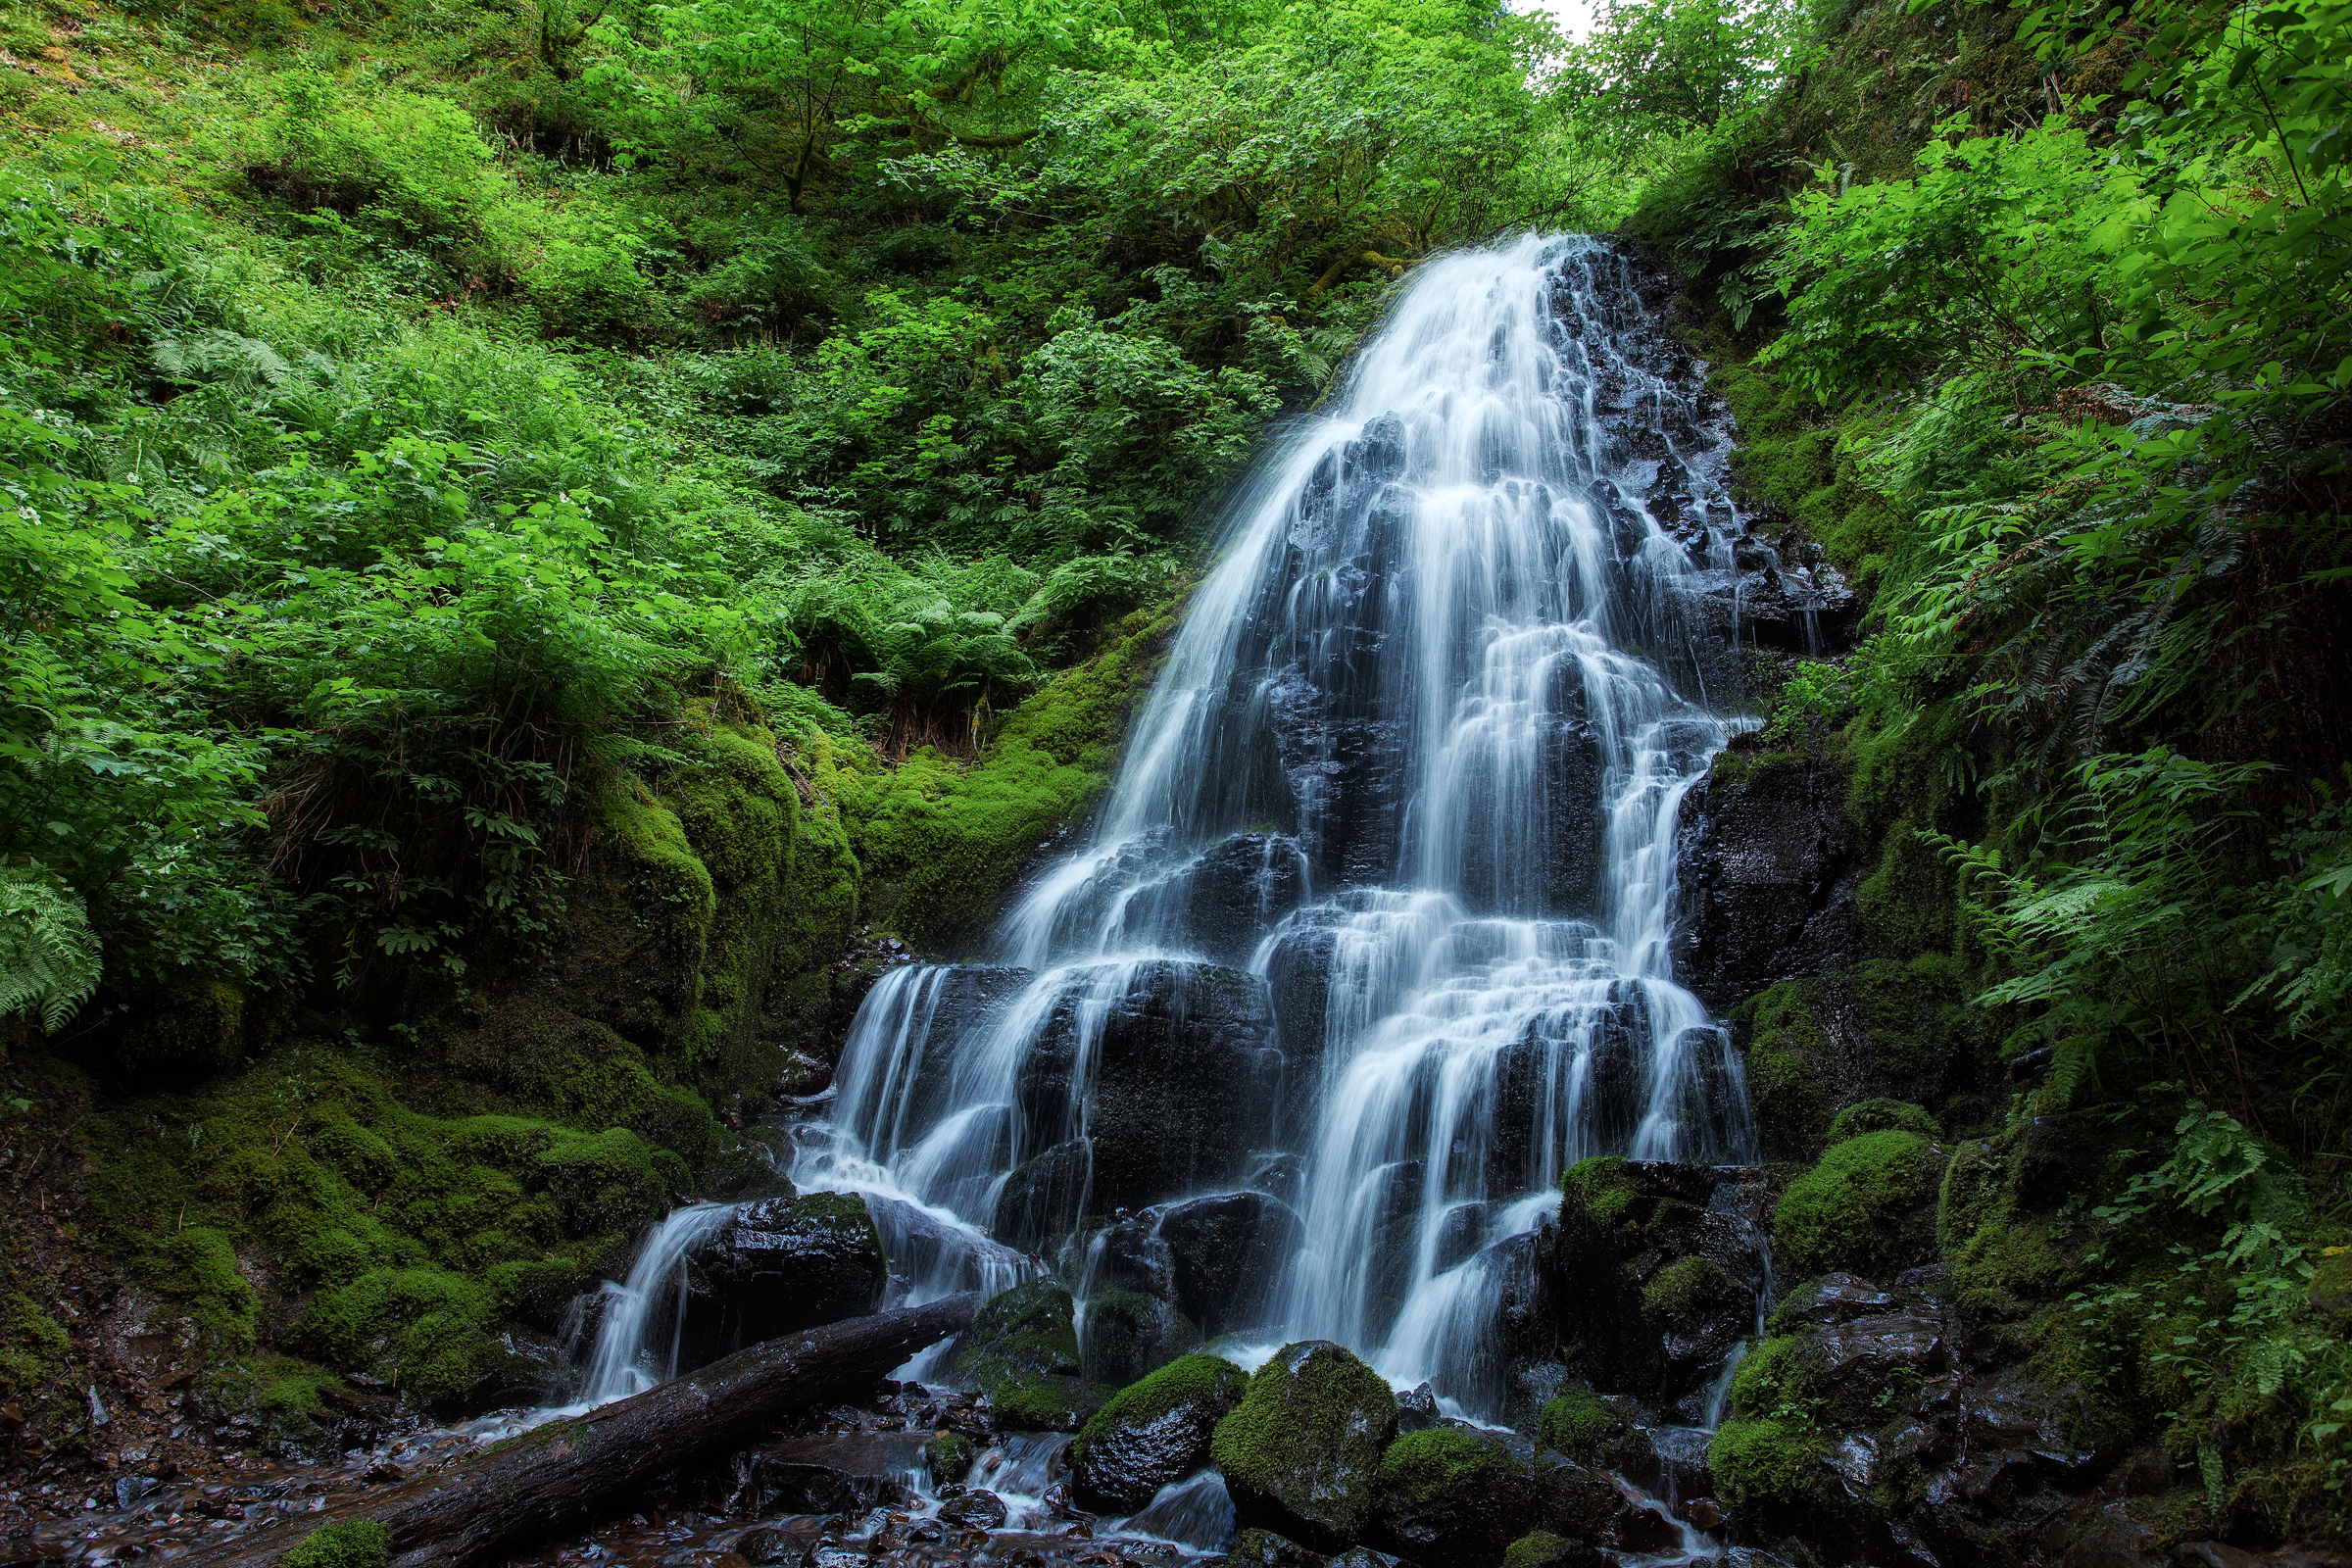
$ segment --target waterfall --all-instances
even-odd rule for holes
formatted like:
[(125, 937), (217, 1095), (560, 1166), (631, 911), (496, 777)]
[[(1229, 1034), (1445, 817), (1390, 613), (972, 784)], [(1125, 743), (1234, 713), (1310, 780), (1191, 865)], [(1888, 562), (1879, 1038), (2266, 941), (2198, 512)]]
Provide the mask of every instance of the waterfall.
[(1192, 599), (1086, 847), (1044, 869), (999, 925), (988, 964), (906, 966), (883, 977), (855, 1018), (830, 1121), (798, 1151), (796, 1182), (870, 1193), (973, 1248), (934, 1247), (913, 1289), (952, 1289), (1009, 1245), (1078, 1278), (1087, 1236), (1117, 1216), (1254, 1185), (1286, 1217), (1252, 1338), (1333, 1337), (1401, 1384), (1426, 1379), (1473, 1409), (1495, 1401), (1489, 1332), (1568, 1164), (1591, 1153), (1726, 1162), (1753, 1157), (1744, 1085), (1726, 1033), (1674, 978), (1668, 953), (1677, 808), (1726, 736), (1706, 703), (1736, 639), (1733, 554), (1740, 522), (1723, 485), (1729, 436), (1645, 307), (1631, 264), (1592, 237), (1533, 237), (1423, 263), (1324, 416), (1299, 426), (1240, 487), (1218, 563)]

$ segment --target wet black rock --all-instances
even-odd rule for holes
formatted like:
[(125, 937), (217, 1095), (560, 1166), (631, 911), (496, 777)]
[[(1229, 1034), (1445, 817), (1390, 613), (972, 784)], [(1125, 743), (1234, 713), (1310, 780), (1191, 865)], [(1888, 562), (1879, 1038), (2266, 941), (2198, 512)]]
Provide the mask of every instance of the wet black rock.
[(1113, 1388), (1124, 1388), (1201, 1345), (1201, 1332), (1166, 1298), (1132, 1291), (1098, 1290), (1089, 1298), (1083, 1325), (1082, 1346), (1085, 1374), (1090, 1382)]
[(1050, 1148), (1009, 1173), (1000, 1189), (990, 1229), (994, 1239), (1016, 1250), (1032, 1253), (1050, 1251), (1054, 1244), (1077, 1229), (1082, 1221), (1092, 1182), (1093, 1147), (1088, 1139), (1075, 1139)]
[[(1545, 1271), (1545, 1299), (1559, 1343), (1579, 1345), (1599, 1393), (1629, 1395), (1666, 1407), (1696, 1399), (1728, 1350), (1753, 1331), (1761, 1270), (1759, 1222), (1768, 1192), (1759, 1171), (1600, 1157), (1582, 1161), (1567, 1174), (1559, 1224)], [(1682, 1416), (1694, 1420), (1700, 1413), (1693, 1404)]]
[(1247, 1192), (1195, 1200), (1168, 1207), (1159, 1218), (1157, 1234), (1170, 1252), (1175, 1306), (1207, 1337), (1265, 1324), (1273, 1307), (1271, 1294), (1283, 1263), (1301, 1244), (1304, 1226), (1296, 1211), (1262, 1193)]
[(1275, 1532), (1319, 1550), (1340, 1550), (1364, 1540), (1372, 1523), (1376, 1481), (1383, 1454), (1397, 1433), (1396, 1402), (1386, 1382), (1343, 1347), (1320, 1340), (1287, 1345), (1253, 1376), (1242, 1404), (1218, 1426), (1212, 1442), (1212, 1458), (1223, 1475), (1241, 1525)]
[[(1014, 1172), (1001, 1195), (993, 1230), (1006, 1244), (1034, 1250), (1072, 1233), (1085, 1215), (1146, 1206), (1183, 1194), (1237, 1183), (1254, 1166), (1256, 1151), (1267, 1147), (1281, 1067), (1264, 982), (1243, 971), (1204, 963), (1159, 960), (1136, 964), (1127, 976), (1125, 994), (1111, 1004), (1089, 1052), (1078, 993), (1062, 999), (1024, 1061), (1016, 1087), (1022, 1117), (1032, 1128), (1070, 1125), (1083, 1086), (1086, 1137), (1055, 1144)], [(1074, 1083), (1082, 1059), (1092, 1059), (1092, 1084)]]
[(954, 1528), (990, 1530), (1004, 1526), (1008, 1516), (1006, 1505), (995, 1493), (983, 1489), (959, 1490), (941, 1503), (937, 1517), (943, 1524)]
[(929, 1433), (846, 1433), (775, 1441), (731, 1455), (719, 1483), (719, 1511), (739, 1516), (855, 1512), (878, 1506), (905, 1506), (913, 1496), (898, 1478), (920, 1465)]
[(1815, 754), (1732, 751), (1720, 755), (1708, 778), (1684, 796), (1677, 830), (1678, 909), (1673, 946), (1679, 976), (1703, 996), (1728, 1003), (1793, 976), (1827, 973), (1852, 963), (1860, 937), (1853, 893), (1863, 870), (1853, 831), (1844, 814), (1845, 774)]
[(768, 1199), (743, 1205), (688, 1252), (685, 1308), (677, 1330), (679, 1372), (695, 1369), (745, 1346), (877, 1309), (888, 1279), (879, 1233), (861, 1197), (818, 1192), (797, 1198)]
[(1264, 932), (1305, 900), (1307, 888), (1305, 858), (1295, 841), (1281, 834), (1238, 834), (1211, 847), (1172, 875), (1135, 890), (1122, 908), (1123, 930), (1146, 942), (1162, 932), (1173, 932), (1182, 946), (1219, 963), (1240, 966), (1249, 963)]
[(1207, 1355), (1189, 1355), (1119, 1393), (1088, 1423), (1073, 1446), (1071, 1482), (1080, 1505), (1106, 1513), (1129, 1514), (1146, 1507), (1162, 1487), (1187, 1477), (1207, 1464), (1214, 1428), (1242, 1401), (1247, 1379), (1232, 1363)]

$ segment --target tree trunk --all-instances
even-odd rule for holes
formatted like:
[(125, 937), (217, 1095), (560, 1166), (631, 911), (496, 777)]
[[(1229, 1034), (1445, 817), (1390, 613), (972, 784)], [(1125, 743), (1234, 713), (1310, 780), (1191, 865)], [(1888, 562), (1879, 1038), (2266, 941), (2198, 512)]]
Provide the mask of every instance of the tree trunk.
[(630, 1506), (636, 1495), (662, 1476), (755, 1440), (795, 1410), (861, 1396), (911, 1353), (968, 1326), (981, 1298), (965, 1294), (923, 1305), (857, 1318), (749, 1348), (678, 1380), (572, 1418), (554, 1420), (455, 1462), (423, 1478), (262, 1528), (252, 1535), (183, 1558), (185, 1568), (264, 1568), (319, 1526), (355, 1518), (380, 1521), (390, 1532), (393, 1568), (460, 1568), (500, 1558), (553, 1535), (575, 1531)]

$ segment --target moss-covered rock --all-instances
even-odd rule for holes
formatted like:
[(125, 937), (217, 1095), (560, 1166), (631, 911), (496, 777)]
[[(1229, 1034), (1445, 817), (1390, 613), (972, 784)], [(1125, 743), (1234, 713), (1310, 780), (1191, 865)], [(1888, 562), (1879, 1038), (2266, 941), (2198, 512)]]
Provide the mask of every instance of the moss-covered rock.
[(1374, 1519), (1379, 1543), (1412, 1562), (1437, 1568), (1453, 1563), (1481, 1568), (1500, 1562), (1509, 1544), (1536, 1523), (1537, 1504), (1530, 1467), (1501, 1436), (1447, 1424), (1402, 1435), (1383, 1453), (1375, 1486)]
[(1083, 1506), (1110, 1513), (1130, 1513), (1145, 1506), (1161, 1487), (1190, 1475), (1207, 1462), (1216, 1426), (1240, 1404), (1249, 1381), (1237, 1367), (1215, 1356), (1194, 1354), (1172, 1362), (1117, 1394), (1082, 1428), (1070, 1454), (1073, 1487)]
[(1926, 1260), (1934, 1250), (1933, 1203), (1944, 1161), (1937, 1149), (1916, 1133), (1886, 1129), (1833, 1145), (1814, 1168), (1789, 1185), (1776, 1208), (1772, 1224), (1776, 1255), (1787, 1274), (1800, 1278), (1838, 1269), (1882, 1277)]
[(1383, 1454), (1397, 1433), (1396, 1396), (1381, 1378), (1343, 1347), (1322, 1340), (1286, 1345), (1252, 1377), (1242, 1404), (1218, 1425), (1212, 1441), (1212, 1459), (1223, 1475), (1242, 1525), (1272, 1530), (1320, 1549), (1337, 1550), (1362, 1540), (1372, 1520), (1375, 1479)]
[(958, 1433), (943, 1432), (926, 1444), (922, 1451), (925, 1467), (936, 1489), (963, 1484), (978, 1456), (977, 1450), (970, 1439)]
[(378, 1521), (364, 1519), (338, 1521), (314, 1531), (285, 1552), (279, 1560), (283, 1568), (384, 1568), (389, 1560), (391, 1540), (388, 1528)]
[(1015, 1429), (1076, 1431), (1102, 1403), (1082, 1376), (1073, 1298), (1067, 1288), (1052, 1280), (1034, 1280), (1001, 1294), (985, 1303), (957, 1342), (947, 1364), (948, 1375), (985, 1391), (1002, 1425)]
[(1259, 1528), (1251, 1528), (1241, 1531), (1221, 1560), (1235, 1568), (1328, 1568), (1329, 1560), (1325, 1555), (1277, 1533)]
[(1582, 1464), (1640, 1476), (1655, 1468), (1655, 1453), (1645, 1431), (1638, 1424), (1639, 1405), (1628, 1397), (1599, 1396), (1582, 1382), (1569, 1384), (1541, 1408), (1537, 1432), (1542, 1445)]
[(1740, 1417), (1722, 1423), (1709, 1445), (1708, 1463), (1719, 1496), (1744, 1532), (1767, 1539), (1793, 1534), (1819, 1539), (1820, 1512), (1831, 1503), (1830, 1473), (1825, 1462), (1833, 1446), (1827, 1435), (1810, 1423), (1798, 1419)]
[(1716, 1202), (1723, 1187), (1740, 1179), (1716, 1168), (1597, 1156), (1578, 1162), (1563, 1175), (1559, 1226), (1545, 1252), (1546, 1290), (1556, 1344), (1573, 1348), (1577, 1367), (1610, 1391), (1669, 1403), (1690, 1394), (1751, 1324), (1758, 1269), (1753, 1246), (1729, 1206)]
[(1594, 1545), (1544, 1531), (1534, 1531), (1514, 1541), (1502, 1555), (1501, 1568), (1599, 1568), (1604, 1560)]

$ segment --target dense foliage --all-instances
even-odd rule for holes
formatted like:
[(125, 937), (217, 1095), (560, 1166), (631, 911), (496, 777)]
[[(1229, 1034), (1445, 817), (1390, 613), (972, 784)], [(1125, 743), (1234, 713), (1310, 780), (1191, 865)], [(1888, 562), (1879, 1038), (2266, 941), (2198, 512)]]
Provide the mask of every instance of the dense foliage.
[[(1220, 488), (1281, 417), (1322, 398), (1396, 277), (1438, 248), (1526, 226), (1626, 225), (1687, 283), (1680, 316), (1741, 422), (1740, 473), (1761, 526), (1824, 551), (1873, 602), (1861, 650), (1787, 672), (1754, 742), (1839, 765), (1871, 864), (1855, 892), (1868, 949), (1851, 972), (1752, 1001), (1758, 1033), (1795, 1033), (1833, 982), (1906, 1060), (1986, 1059), (1935, 1109), (1985, 1152), (2051, 1118), (2093, 1129), (2068, 1197), (2035, 1209), (1964, 1161), (1927, 1198), (1939, 1122), (1846, 1128), (1785, 1208), (1792, 1261), (1874, 1265), (1924, 1204), (1970, 1307), (2272, 1533), (2342, 1512), (2352, 1383), (2336, 1317), (2351, 1270), (2340, 1150), (2352, 1125), (2346, 496), (2352, 422), (2352, 144), (2342, 4), (1618, 1), (1581, 43), (1484, 0), (700, 0), (670, 5), (417, 0), (318, 15), (270, 0), (0, 7), (0, 995), (18, 1051), (41, 1037), (95, 1066), (200, 1080), (261, 1037), (147, 1024), (253, 1009), (330, 1052), (352, 1124), (397, 1154), (288, 1153), (258, 1076), (215, 1080), (201, 1114), (312, 1188), (267, 1223), (232, 1182), (156, 1234), (158, 1268), (251, 1342), (228, 1234), (361, 1212), (363, 1180), (421, 1196), (367, 1223), (366, 1262), (460, 1301), (466, 1346), (516, 1299), (490, 1272), (542, 1267), (555, 1294), (716, 1125), (675, 1079), (713, 1089), (761, 979), (747, 928), (791, 932), (808, 1012), (856, 918), (951, 945), (1100, 783), (1118, 714), (1209, 538)], [(596, 1057), (560, 1029), (479, 1045), (476, 1018), (599, 939), (590, 908), (608, 877), (649, 908), (691, 978), (665, 1015)], [(441, 1212), (447, 1172), (556, 1210), (604, 1137), (612, 1207), (546, 1218), (532, 1260), (499, 1253)], [(479, 1153), (454, 1101), (424, 1116), (385, 1090), (431, 1043), (443, 1069), (577, 1129)], [(1812, 1463), (1802, 1411), (1773, 1411), (1799, 1436), (1744, 1455), (1759, 1476)]]

